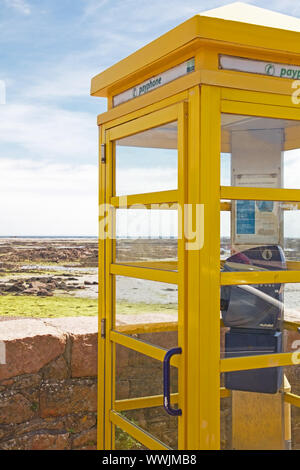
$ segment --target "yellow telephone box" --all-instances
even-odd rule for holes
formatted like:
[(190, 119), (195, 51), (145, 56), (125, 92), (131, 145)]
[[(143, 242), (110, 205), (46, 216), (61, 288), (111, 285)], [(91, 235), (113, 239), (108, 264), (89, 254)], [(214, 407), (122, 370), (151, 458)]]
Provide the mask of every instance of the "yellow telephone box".
[(233, 5), (195, 16), (93, 78), (90, 94), (108, 99), (108, 111), (98, 116), (100, 149), (99, 328), (98, 449), (280, 449), (300, 446), (295, 431), (299, 417), (290, 410), (300, 406), (298, 372), (300, 359), (300, 176), (300, 20), (242, 4)]

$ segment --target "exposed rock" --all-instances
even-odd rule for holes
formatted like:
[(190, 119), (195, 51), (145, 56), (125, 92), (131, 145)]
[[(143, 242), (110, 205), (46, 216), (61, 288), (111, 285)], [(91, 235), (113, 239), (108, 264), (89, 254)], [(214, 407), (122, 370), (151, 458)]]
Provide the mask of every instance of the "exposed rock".
[(53, 296), (53, 293), (48, 291), (47, 289), (40, 289), (38, 293), (37, 292), (37, 296)]
[(14, 438), (0, 443), (0, 450), (30, 450), (32, 446), (32, 436), (31, 436), (26, 435), (19, 438)]
[(47, 365), (42, 369), (43, 378), (47, 380), (62, 380), (68, 378), (69, 374), (68, 366), (63, 356), (59, 356), (59, 358), (58, 358)]
[(50, 384), (52, 383), (42, 385), (40, 393), (40, 416), (44, 418), (54, 416), (62, 416), (73, 413), (97, 411), (97, 388), (95, 382), (83, 381), (81, 383), (75, 382)]
[(33, 418), (35, 414), (35, 410), (30, 401), (25, 398), (21, 393), (12, 394), (4, 395), (0, 396), (0, 424), (15, 424), (24, 422)]
[(37, 434), (33, 436), (32, 441), (31, 450), (66, 450), (70, 449), (69, 435), (68, 433), (64, 434), (50, 434), (44, 433), (46, 434)]
[[(86, 285), (80, 285), (77, 283), (71, 283), (68, 281), (76, 279), (72, 277), (67, 274), (66, 276), (67, 278), (65, 282), (61, 277), (47, 276), (49, 277), (33, 277), (20, 280), (21, 279), (11, 279), (5, 283), (0, 284), (0, 295), (4, 293), (12, 293), (16, 295), (22, 295), (51, 296), (57, 290), (66, 291), (66, 292), (78, 289), (84, 289)], [(94, 284), (88, 281), (88, 285), (92, 285)]]
[(97, 432), (96, 428), (94, 428), (87, 431), (82, 432), (80, 435), (73, 439), (73, 448), (75, 449), (79, 448), (83, 450), (96, 450), (97, 446)]

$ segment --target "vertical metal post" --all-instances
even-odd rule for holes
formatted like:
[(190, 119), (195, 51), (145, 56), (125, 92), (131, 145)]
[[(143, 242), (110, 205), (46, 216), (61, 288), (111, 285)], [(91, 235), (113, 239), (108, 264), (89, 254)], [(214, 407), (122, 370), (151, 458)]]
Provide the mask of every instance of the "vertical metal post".
[(220, 374), (219, 370), (220, 360), (220, 181), (220, 92), (218, 87), (201, 86), (201, 100), (198, 87), (190, 90), (189, 131), (189, 203), (193, 205), (194, 214), (197, 205), (201, 205), (204, 212), (202, 232), (205, 238), (197, 249), (188, 251), (188, 331), (189, 335), (188, 346), (188, 378), (187, 382), (188, 410), (188, 449), (220, 449)]
[(199, 383), (200, 419), (200, 434), (199, 449), (220, 449), (220, 443), (220, 141), (221, 131), (220, 108), (220, 89), (212, 86), (201, 86), (200, 118), (200, 162), (199, 201), (204, 207), (204, 243), (200, 253), (200, 314), (199, 337), (199, 357), (200, 379)]

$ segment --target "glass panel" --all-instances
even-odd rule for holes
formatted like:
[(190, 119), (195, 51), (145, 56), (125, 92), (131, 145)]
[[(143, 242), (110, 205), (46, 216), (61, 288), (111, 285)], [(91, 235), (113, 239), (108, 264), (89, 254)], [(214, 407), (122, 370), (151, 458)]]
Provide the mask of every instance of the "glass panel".
[[(283, 393), (269, 394), (232, 390), (229, 397), (221, 398), (220, 406), (221, 410), (220, 419), (220, 424), (221, 438), (220, 445), (222, 450), (275, 450), (286, 449), (300, 450), (300, 436), (298, 431), (300, 423), (300, 409), (283, 401)], [(300, 383), (299, 378), (300, 366), (285, 367), (283, 372), (284, 376), (282, 391), (300, 395)], [(225, 383), (222, 379), (223, 374), (221, 374), (221, 383)]]
[(232, 391), (232, 397), (221, 398), (221, 417), (220, 421), (221, 437), (221, 450), (300, 450), (300, 445), (299, 430), (300, 417), (299, 409), (286, 403), (284, 404), (282, 398), (282, 393), (278, 393), (271, 395), (258, 393), (239, 391)]
[(300, 205), (296, 203), (271, 201), (255, 201), (240, 200), (236, 201), (221, 201), (221, 266), (224, 271), (275, 270), (300, 270)]
[(115, 308), (115, 329), (125, 334), (136, 337), (150, 343), (167, 349), (177, 346), (178, 299), (178, 285), (121, 276), (115, 276), (116, 307)]
[[(228, 450), (232, 448), (232, 399), (231, 392), (229, 397), (222, 397), (220, 401), (220, 444), (221, 450)], [(225, 387), (225, 380), (224, 373), (220, 373), (220, 379), (221, 387)], [(221, 328), (221, 342), (225, 341), (224, 340), (224, 332), (225, 328)]]
[(177, 122), (166, 124), (116, 141), (115, 154), (115, 195), (135, 194), (167, 190), (177, 189), (178, 185), (178, 163), (177, 140)]
[[(285, 448), (300, 449), (300, 437), (297, 431), (300, 424), (300, 409), (283, 403), (282, 393), (271, 394), (232, 390), (229, 397), (222, 397), (220, 403), (221, 415), (220, 413), (221, 449), (251, 450), (256, 449), (276, 449)], [(299, 379), (300, 365), (283, 368), (283, 374), (282, 389), (286, 392), (290, 391), (296, 395), (300, 395), (300, 383)], [(291, 345), (300, 337), (297, 331), (285, 330), (285, 350), (292, 351)], [(227, 327), (221, 327), (221, 358), (225, 357), (225, 335), (231, 330)], [(226, 374), (222, 373), (220, 378), (222, 388), (226, 383)], [(264, 376), (264, 371), (268, 370), (262, 368), (261, 380)], [(292, 286), (286, 285), (285, 290)], [(288, 300), (284, 305), (289, 305)], [(240, 380), (246, 379), (240, 376)]]
[[(299, 359), (300, 343), (296, 324), (292, 326), (290, 322), (300, 321), (300, 307), (296, 297), (300, 295), (300, 285), (290, 284), (262, 284), (247, 286), (221, 286), (221, 315), (225, 326), (221, 328), (221, 358), (233, 358), (269, 354), (276, 354), (286, 352), (295, 354), (295, 364), (288, 367), (272, 367), (228, 372), (221, 375), (221, 385), (232, 391), (231, 399), (223, 398), (221, 402), (221, 442), (222, 448), (227, 449), (231, 447), (237, 449), (279, 449), (281, 445), (286, 445), (282, 439), (282, 427), (286, 425), (284, 415), (287, 411), (283, 410), (282, 391), (289, 391), (289, 382), (296, 394), (299, 390), (299, 378), (300, 366), (296, 364)], [(292, 424), (294, 428), (299, 424), (299, 416), (293, 415)], [(294, 445), (297, 445), (297, 435), (294, 431)]]
[[(292, 405), (285, 404), (285, 413), (290, 413), (291, 417), (291, 448), (294, 450), (300, 450), (300, 435), (299, 431), (300, 427), (300, 408)], [(286, 390), (300, 397), (300, 365), (296, 365), (296, 366), (284, 368), (284, 372), (287, 380), (289, 388)], [(299, 341), (299, 334), (297, 335), (295, 331), (292, 337), (291, 333), (289, 341), (294, 341), (298, 339)]]
[[(116, 344), (116, 384), (115, 388), (116, 400), (122, 400), (147, 397), (155, 397), (160, 396), (158, 399), (162, 404), (156, 403), (150, 407), (143, 404), (139, 408), (128, 410), (124, 410), (120, 413), (133, 423), (149, 433), (154, 437), (173, 449), (177, 449), (177, 440), (178, 418), (167, 414), (163, 407), (163, 364), (159, 361), (122, 346)], [(170, 387), (171, 393), (178, 393), (178, 372), (176, 368), (171, 367), (170, 374)], [(175, 409), (177, 404), (173, 404)]]
[(298, 176), (300, 172), (300, 121), (229, 114), (222, 114), (221, 153), (221, 185), (230, 186), (263, 187), (300, 189), (300, 180)]
[(127, 433), (122, 429), (117, 426), (115, 426), (115, 450), (147, 450), (147, 448), (142, 445), (142, 444)]
[(177, 270), (178, 220), (178, 215), (177, 210), (123, 209), (116, 209), (116, 239), (115, 262), (124, 264), (140, 266), (159, 269), (173, 270)]
[[(269, 335), (273, 332), (286, 330), (285, 336), (282, 340), (282, 347), (275, 352), (293, 352), (297, 350), (299, 346), (300, 337), (295, 328), (291, 329), (290, 325), (284, 322), (300, 323), (300, 283), (290, 283), (286, 284), (270, 284), (221, 286), (221, 314), (225, 327), (238, 330), (242, 329), (242, 335), (248, 332), (260, 330), (256, 333)], [(257, 342), (257, 346), (261, 345), (260, 351), (253, 349), (254, 352), (266, 353), (272, 353), (272, 341), (266, 343), (258, 337)], [(235, 356), (250, 355), (246, 353), (253, 350), (249, 342), (248, 351), (243, 351), (242, 343), (237, 343), (235, 351)], [(226, 329), (225, 336), (225, 341), (221, 342), (221, 353), (226, 357)], [(237, 349), (239, 344), (241, 345), (241, 350)], [(245, 344), (248, 339), (245, 335)], [(232, 353), (229, 357), (233, 357)]]

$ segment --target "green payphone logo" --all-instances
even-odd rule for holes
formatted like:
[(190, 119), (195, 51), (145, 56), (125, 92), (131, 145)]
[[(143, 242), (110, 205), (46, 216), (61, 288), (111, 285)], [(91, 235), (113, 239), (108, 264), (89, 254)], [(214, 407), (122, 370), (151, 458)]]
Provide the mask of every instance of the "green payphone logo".
[(275, 66), (272, 64), (268, 64), (265, 66), (265, 70), (266, 74), (273, 76), (275, 73)]

